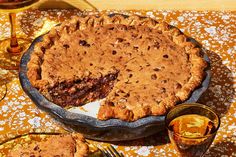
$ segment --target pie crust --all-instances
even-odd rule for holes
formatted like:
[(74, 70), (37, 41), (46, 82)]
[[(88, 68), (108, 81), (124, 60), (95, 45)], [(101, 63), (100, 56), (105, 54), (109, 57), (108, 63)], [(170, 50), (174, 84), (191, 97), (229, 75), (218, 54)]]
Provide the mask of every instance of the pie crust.
[(184, 101), (190, 96), (192, 91), (200, 85), (204, 77), (204, 70), (207, 65), (202, 56), (203, 54), (199, 46), (194, 43), (178, 29), (163, 22), (159, 22), (151, 18), (134, 15), (127, 17), (120, 15), (115, 15), (111, 17), (106, 15), (90, 15), (83, 17), (75, 17), (70, 21), (65, 22), (54, 28), (47, 34), (43, 36), (43, 41), (37, 44), (29, 62), (27, 75), (32, 85), (38, 89), (46, 98), (63, 107), (79, 106), (92, 101), (104, 98), (101, 104), (98, 115), (98, 119), (105, 120), (112, 118), (116, 118), (127, 121), (134, 121), (143, 117), (151, 115), (162, 115), (175, 105)]

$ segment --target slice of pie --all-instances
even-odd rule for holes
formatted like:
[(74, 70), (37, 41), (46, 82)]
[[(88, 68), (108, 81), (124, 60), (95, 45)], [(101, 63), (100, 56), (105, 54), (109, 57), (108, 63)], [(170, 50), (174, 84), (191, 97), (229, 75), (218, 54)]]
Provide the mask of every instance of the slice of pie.
[(149, 18), (136, 16), (136, 15), (125, 17), (121, 15), (116, 15), (112, 17), (104, 15), (97, 16), (75, 17), (70, 22), (65, 22), (59, 26), (53, 29), (43, 37), (43, 41), (37, 45), (28, 64), (28, 76), (33, 86), (35, 87), (50, 100), (63, 107), (79, 106), (100, 99), (105, 98), (102, 102), (98, 115), (98, 119), (105, 120), (112, 118), (116, 118), (127, 121), (134, 121), (143, 117), (151, 115), (162, 115), (173, 106), (186, 100), (194, 89), (200, 85), (204, 77), (204, 69), (207, 65), (202, 56), (201, 49), (176, 28), (171, 26), (164, 22), (159, 22)]
[(32, 143), (28, 144), (27, 143), (23, 144), (19, 144), (9, 152), (8, 157), (83, 157), (88, 156), (89, 152), (89, 148), (85, 141), (84, 137), (80, 134), (76, 133), (78, 134), (69, 134), (55, 135), (51, 135), (47, 138), (44, 140), (39, 141), (41, 142), (33, 141)]

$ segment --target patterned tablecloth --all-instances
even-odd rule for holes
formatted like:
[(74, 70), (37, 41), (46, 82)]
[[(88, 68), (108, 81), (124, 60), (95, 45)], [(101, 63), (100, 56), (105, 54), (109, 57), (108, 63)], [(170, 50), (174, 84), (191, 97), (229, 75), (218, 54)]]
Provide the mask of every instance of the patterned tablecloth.
[[(179, 28), (185, 33), (198, 41), (208, 50), (207, 53), (211, 60), (212, 79), (209, 88), (198, 102), (208, 105), (217, 111), (221, 118), (221, 126), (215, 140), (205, 156), (236, 156), (236, 104), (235, 100), (236, 78), (236, 44), (236, 12), (200, 11), (138, 11), (128, 11), (127, 14), (139, 14), (149, 16), (156, 19), (165, 21)], [(4, 83), (7, 83), (7, 94), (4, 99), (0, 102), (0, 143), (17, 135), (30, 132), (64, 132), (63, 125), (56, 121), (47, 114), (36, 107), (21, 88), (19, 80), (17, 75), (17, 71), (8, 71), (0, 69), (0, 85), (4, 85), (0, 87), (0, 97), (3, 96), (2, 92), (5, 88)], [(27, 37), (32, 39), (47, 31), (56, 24), (70, 18), (73, 15), (81, 15), (80, 11), (72, 9), (73, 10), (34, 10), (18, 13), (17, 18), (18, 25), (17, 32), (20, 36)], [(116, 142), (112, 144), (127, 156), (175, 156), (176, 153), (169, 141), (166, 131), (141, 139), (124, 142)], [(7, 14), (0, 13), (0, 38), (4, 38), (9, 36), (10, 27)], [(105, 143), (93, 141), (95, 144), (104, 145)]]

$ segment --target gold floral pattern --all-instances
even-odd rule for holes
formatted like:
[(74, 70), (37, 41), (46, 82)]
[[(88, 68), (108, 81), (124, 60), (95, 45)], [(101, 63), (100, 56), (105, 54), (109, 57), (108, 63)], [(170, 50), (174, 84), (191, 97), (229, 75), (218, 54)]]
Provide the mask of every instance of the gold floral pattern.
[[(183, 32), (192, 37), (202, 44), (211, 60), (211, 65), (212, 77), (209, 89), (205, 93), (198, 102), (208, 105), (218, 112), (221, 118), (221, 126), (215, 140), (205, 156), (235, 156), (236, 130), (236, 100), (235, 96), (236, 86), (236, 44), (235, 33), (236, 23), (236, 16), (235, 12), (212, 11), (164, 11), (123, 11), (122, 14), (137, 14), (145, 16), (149, 16), (158, 20), (163, 20), (181, 29)], [(17, 72), (7, 71), (0, 69), (0, 76), (1, 86), (4, 80), (7, 85), (7, 94), (4, 99), (0, 102), (0, 143), (1, 143), (13, 137), (30, 132), (65, 132), (63, 125), (53, 119), (46, 113), (38, 109), (23, 91), (21, 88), (20, 83), (17, 77)], [(56, 24), (61, 22), (69, 18), (73, 15), (78, 15), (84, 14), (76, 10), (60, 10), (55, 9), (46, 11), (32, 10), (17, 14), (18, 24), (17, 33), (23, 36), (29, 35), (32, 39), (47, 31)], [(122, 142), (116, 142), (112, 143), (115, 147), (129, 157), (136, 156), (175, 156), (176, 153), (169, 141), (166, 130), (149, 137), (132, 141)], [(2, 39), (9, 36), (9, 32), (10, 26), (6, 14), (0, 13), (0, 38)], [(90, 141), (98, 145), (106, 145), (106, 143)], [(0, 94), (5, 89), (0, 86)], [(0, 148), (0, 156), (5, 153)], [(105, 11), (103, 12), (111, 13), (117, 11)], [(86, 12), (85, 14), (94, 14), (94, 12)], [(11, 75), (11, 77), (6, 77)]]

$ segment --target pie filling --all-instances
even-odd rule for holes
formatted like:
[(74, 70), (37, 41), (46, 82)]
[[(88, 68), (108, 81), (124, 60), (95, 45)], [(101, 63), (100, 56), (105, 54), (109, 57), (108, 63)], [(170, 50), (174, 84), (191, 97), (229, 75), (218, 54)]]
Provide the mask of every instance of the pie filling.
[(69, 22), (57, 27), (44, 36), (44, 41), (37, 46), (28, 65), (28, 76), (34, 87), (49, 94), (47, 97), (55, 103), (63, 107), (79, 106), (98, 99), (107, 98), (102, 103), (98, 115), (98, 119), (104, 120), (112, 118), (116, 118), (128, 121), (133, 121), (149, 115), (163, 115), (172, 107), (178, 103), (186, 100), (194, 89), (201, 84), (204, 74), (205, 62), (201, 56), (201, 50), (194, 44), (187, 40), (186, 36), (182, 34), (179, 30), (164, 23), (159, 23), (149, 18), (141, 18), (137, 16), (130, 16), (128, 19), (118, 15), (113, 17), (102, 16), (98, 17), (94, 16), (78, 17)]
[(91, 78), (87, 78), (82, 80), (76, 80), (64, 82), (59, 83), (54, 86), (49, 88), (48, 90), (50, 95), (53, 102), (63, 107), (74, 106), (78, 106), (86, 104), (86, 103), (105, 98), (112, 89), (116, 80), (118, 73), (113, 73), (115, 74), (109, 74), (103, 77), (96, 79)]

